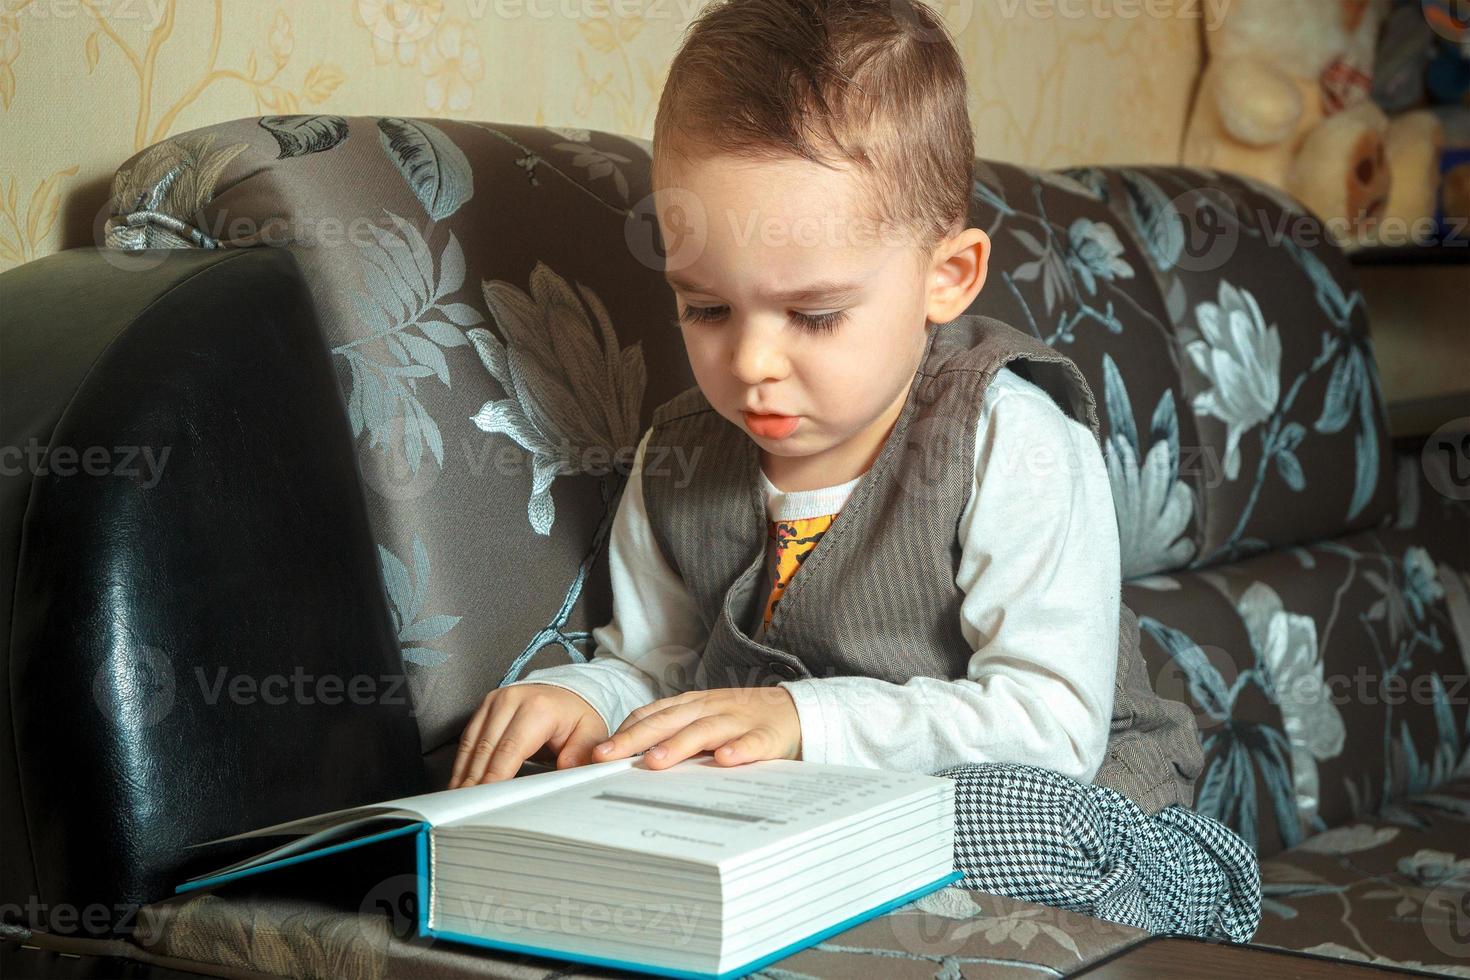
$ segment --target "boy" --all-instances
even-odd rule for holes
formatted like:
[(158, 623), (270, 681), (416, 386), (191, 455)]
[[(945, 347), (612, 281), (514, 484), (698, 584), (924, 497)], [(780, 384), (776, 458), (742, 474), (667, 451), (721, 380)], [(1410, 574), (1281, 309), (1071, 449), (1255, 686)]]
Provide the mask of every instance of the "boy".
[[(663, 240), (680, 243), (666, 264), (696, 385), (658, 407), (639, 445), (609, 540), (615, 618), (593, 634), (599, 648), (591, 662), (544, 668), (488, 694), (464, 732), (450, 787), (512, 777), (531, 755), (549, 747), (561, 768), (638, 754), (655, 770), (705, 751), (723, 766), (779, 757), (929, 772), (956, 779), (956, 861), (967, 887), (1052, 904), (1156, 930), (1248, 940), (1259, 918), (1259, 872), (1249, 848), (1228, 829), (1188, 808), (1202, 759), (1190, 711), (1153, 694), (1139, 650), (1136, 617), (1122, 604), (1118, 536), (1092, 392), (1070, 359), (1009, 325), (964, 313), (985, 283), (990, 243), (983, 231), (966, 227), (974, 154), (962, 64), (936, 16), (916, 0), (729, 0), (699, 17), (672, 65), (654, 125), (653, 182)], [(690, 474), (643, 466), (652, 446), (684, 452)]]

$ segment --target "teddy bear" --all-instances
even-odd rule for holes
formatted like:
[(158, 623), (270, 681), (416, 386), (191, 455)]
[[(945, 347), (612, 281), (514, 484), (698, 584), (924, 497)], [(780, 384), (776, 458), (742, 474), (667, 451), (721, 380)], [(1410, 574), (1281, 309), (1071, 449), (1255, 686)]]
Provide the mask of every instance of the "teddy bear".
[[(1182, 163), (1245, 174), (1291, 194), (1320, 218), (1339, 243), (1351, 247), (1370, 235), (1389, 209), (1392, 180), (1390, 147), (1396, 145), (1389, 117), (1369, 99), (1379, 27), (1387, 12), (1385, 0), (1233, 0), (1216, 26), (1206, 31), (1208, 57), (1181, 152)], [(1399, 135), (1405, 140), (1422, 135), (1423, 119), (1407, 123)]]

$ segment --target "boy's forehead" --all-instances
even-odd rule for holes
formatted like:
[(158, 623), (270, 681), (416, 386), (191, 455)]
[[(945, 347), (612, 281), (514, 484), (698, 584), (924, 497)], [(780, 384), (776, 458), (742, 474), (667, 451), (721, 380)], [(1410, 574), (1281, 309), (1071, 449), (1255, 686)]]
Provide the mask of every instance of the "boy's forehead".
[[(872, 278), (870, 274), (861, 276), (826, 276), (788, 287), (764, 288), (756, 291), (762, 301), (791, 303), (857, 295)], [(679, 272), (666, 272), (665, 279), (672, 286), (685, 292), (711, 294), (719, 291), (714, 287), (707, 285), (695, 277)]]
[(868, 195), (864, 184), (850, 167), (826, 167), (795, 156), (768, 158), (748, 158), (725, 154), (694, 157), (669, 164), (652, 186), (653, 192), (676, 189), (702, 199), (707, 207), (738, 208), (744, 204), (754, 208), (779, 206), (785, 213), (813, 215), (859, 215), (865, 213)]
[(835, 170), (792, 155), (767, 159), (708, 154), (669, 161), (653, 184), (660, 235), (671, 249), (664, 277), (671, 287), (689, 293), (721, 295), (736, 279), (754, 283), (762, 300), (793, 302), (854, 293), (882, 271), (898, 269), (890, 260), (898, 253), (913, 251), (912, 229), (878, 219), (870, 208), (866, 186), (850, 167)]

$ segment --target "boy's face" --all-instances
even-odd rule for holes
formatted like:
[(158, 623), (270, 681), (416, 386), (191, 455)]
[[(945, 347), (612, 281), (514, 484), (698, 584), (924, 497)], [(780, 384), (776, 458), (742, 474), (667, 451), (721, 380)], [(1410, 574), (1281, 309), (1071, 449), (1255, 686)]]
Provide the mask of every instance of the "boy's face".
[[(970, 228), (923, 253), (898, 229), (882, 229), (862, 217), (863, 189), (851, 171), (835, 171), (796, 157), (757, 162), (719, 154), (676, 161), (665, 173), (666, 186), (655, 187), (657, 217), (669, 255), (665, 273), (676, 295), (681, 329), (695, 380), (713, 408), (757, 442), (766, 474), (782, 490), (808, 489), (848, 481), (866, 470), (876, 458), (902, 408), (922, 353), (928, 322), (945, 323), (966, 310), (983, 283), (990, 244), (982, 231)], [(787, 417), (782, 419), (751, 418), (750, 411)]]

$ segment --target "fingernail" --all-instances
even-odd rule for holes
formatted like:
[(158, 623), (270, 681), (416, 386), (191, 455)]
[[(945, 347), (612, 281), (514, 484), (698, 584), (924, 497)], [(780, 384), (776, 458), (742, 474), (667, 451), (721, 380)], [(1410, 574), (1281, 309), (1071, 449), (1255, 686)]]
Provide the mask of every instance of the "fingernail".
[(595, 751), (600, 752), (606, 752), (611, 750), (613, 743), (609, 741), (598, 744), (595, 748)]
[(651, 749), (649, 753), (653, 758), (663, 758), (666, 754), (666, 749), (662, 746), (658, 746)]

